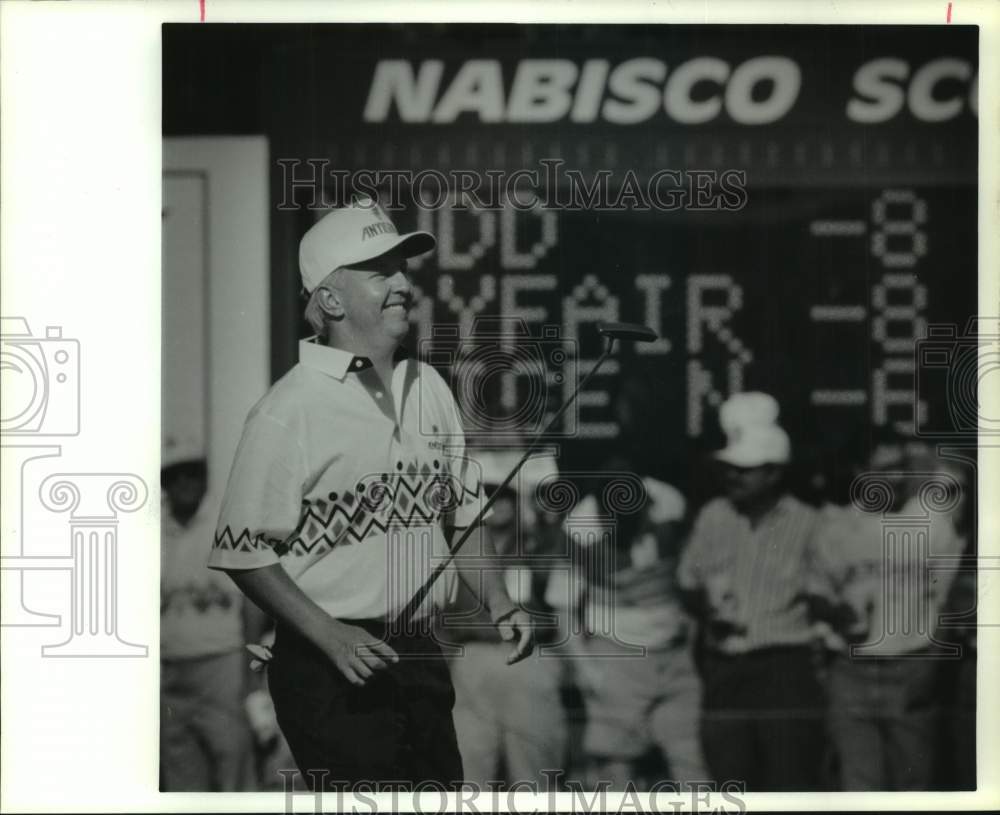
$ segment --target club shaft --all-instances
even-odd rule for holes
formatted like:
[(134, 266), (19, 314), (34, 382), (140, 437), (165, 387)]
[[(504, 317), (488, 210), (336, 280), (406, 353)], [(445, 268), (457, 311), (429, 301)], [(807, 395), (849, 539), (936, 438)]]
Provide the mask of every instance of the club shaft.
[(571, 395), (554, 415), (544, 429), (536, 435), (521, 457), (501, 483), (492, 493), (455, 543), (451, 545), (449, 555), (435, 567), (434, 571), (398, 615), (393, 624), (393, 630), (398, 632), (407, 629), (414, 615), (426, 598), (434, 584), (475, 530), (502, 492), (512, 481), (525, 463), (558, 421), (573, 403), (582, 389), (613, 352), (615, 338), (609, 338), (607, 347), (591, 369), (580, 381)]

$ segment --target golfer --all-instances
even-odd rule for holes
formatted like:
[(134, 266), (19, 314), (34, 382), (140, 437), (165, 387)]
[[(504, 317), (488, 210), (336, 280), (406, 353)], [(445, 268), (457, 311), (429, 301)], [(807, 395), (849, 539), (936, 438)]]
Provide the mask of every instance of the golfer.
[(477, 595), (504, 639), (512, 643), (508, 664), (524, 659), (535, 647), (531, 619), (508, 598), (489, 538), (474, 539), (434, 586), (407, 630), (393, 630), (391, 622), (448, 553), (451, 534), (476, 520), (483, 496), (474, 464), (464, 457), (464, 438), (457, 407), (447, 385), (433, 368), (405, 356), (400, 344), (408, 333), (412, 294), (406, 260), (434, 249), (435, 239), (425, 231), (401, 235), (381, 207), (366, 198), (325, 215), (302, 238), (299, 255), (302, 283), (309, 296), (305, 316), (317, 335), (299, 343), (299, 363), (273, 385), (248, 416), (229, 479), (209, 565), (227, 572), (249, 599), (275, 618), (278, 631), (267, 676), (279, 723), (306, 783), (314, 790), (342, 788), (361, 781), (462, 783), (462, 767), (452, 719), (454, 693), (447, 665), (432, 634), (431, 619), (453, 598), (459, 573)]

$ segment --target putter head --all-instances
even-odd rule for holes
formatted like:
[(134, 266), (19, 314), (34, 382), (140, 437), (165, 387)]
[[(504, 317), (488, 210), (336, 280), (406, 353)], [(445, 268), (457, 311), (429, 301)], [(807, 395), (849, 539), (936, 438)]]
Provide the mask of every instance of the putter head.
[(651, 329), (641, 324), (617, 322), (613, 323), (603, 322), (597, 324), (597, 330), (603, 337), (625, 341), (640, 342), (652, 342), (658, 339), (658, 334)]

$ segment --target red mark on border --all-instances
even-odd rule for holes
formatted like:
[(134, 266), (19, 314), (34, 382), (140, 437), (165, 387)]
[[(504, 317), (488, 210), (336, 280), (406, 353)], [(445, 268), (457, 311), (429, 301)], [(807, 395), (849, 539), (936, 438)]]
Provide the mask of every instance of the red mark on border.
[[(947, 13), (946, 22), (950, 24), (951, 20), (952, 4), (950, 1), (947, 6)], [(204, 3), (204, 0), (201, 1)]]
[[(199, 0), (200, 12), (200, 21), (203, 22), (205, 21), (205, 6), (206, 0)], [(950, 21), (950, 3), (949, 5), (949, 23)]]

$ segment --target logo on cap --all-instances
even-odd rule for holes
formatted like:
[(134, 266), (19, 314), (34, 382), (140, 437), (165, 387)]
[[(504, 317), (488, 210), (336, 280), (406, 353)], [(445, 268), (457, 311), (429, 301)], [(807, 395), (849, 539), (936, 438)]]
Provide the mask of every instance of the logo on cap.
[(370, 238), (375, 237), (381, 234), (397, 234), (397, 229), (390, 221), (381, 221), (365, 226), (362, 231), (361, 240), (364, 241)]

